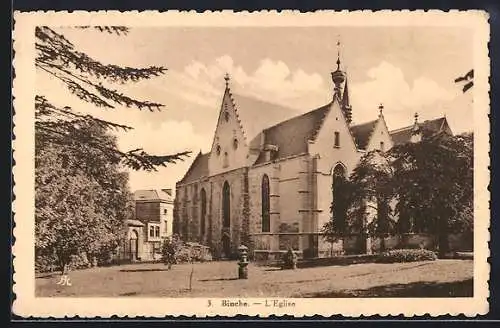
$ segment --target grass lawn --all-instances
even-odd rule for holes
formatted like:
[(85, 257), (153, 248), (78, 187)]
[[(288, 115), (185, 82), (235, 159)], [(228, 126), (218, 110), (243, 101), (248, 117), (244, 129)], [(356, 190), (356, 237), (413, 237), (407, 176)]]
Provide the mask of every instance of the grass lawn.
[[(439, 260), (430, 262), (423, 262), (388, 264), (373, 263), (285, 270), (274, 268), (249, 265), (249, 280), (237, 280), (237, 262), (219, 262), (175, 265), (170, 271), (162, 264), (134, 264), (74, 271), (70, 273), (71, 286), (63, 286), (56, 284), (60, 278), (59, 274), (41, 274), (36, 280), (36, 297), (57, 296), (100, 297), (134, 296), (153, 297), (342, 297), (470, 297), (473, 293), (473, 262), (469, 260)], [(191, 292), (189, 288), (189, 276), (194, 267)]]

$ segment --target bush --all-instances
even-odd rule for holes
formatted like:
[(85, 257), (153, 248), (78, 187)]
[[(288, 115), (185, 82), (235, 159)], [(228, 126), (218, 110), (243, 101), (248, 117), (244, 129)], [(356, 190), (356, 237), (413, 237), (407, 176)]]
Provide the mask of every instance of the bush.
[(60, 270), (60, 266), (58, 264), (57, 257), (53, 254), (36, 254), (35, 261), (35, 271), (38, 272), (51, 272), (55, 271)]
[(379, 255), (378, 262), (385, 263), (398, 263), (405, 262), (428, 261), (433, 261), (437, 259), (436, 255), (433, 251), (422, 249), (394, 249), (396, 250), (391, 250), (384, 252)]
[[(43, 254), (37, 253), (35, 256), (35, 272), (53, 272), (62, 270), (59, 260), (55, 254)], [(68, 269), (75, 270), (87, 268), (90, 266), (85, 253), (83, 253), (76, 255), (71, 255), (70, 259), (70, 263), (68, 265)]]
[(295, 269), (297, 266), (297, 256), (294, 252), (293, 249), (289, 248), (286, 253), (283, 254), (281, 258), (281, 268), (284, 269)]
[(178, 258), (180, 251), (182, 247), (182, 242), (179, 236), (177, 235), (173, 235), (173, 236), (164, 240), (162, 247), (162, 261), (165, 265), (169, 265), (171, 268), (171, 265), (178, 263)]
[(162, 247), (162, 260), (164, 264), (169, 265), (193, 262), (200, 262), (211, 261), (212, 257), (210, 253), (209, 248), (200, 244), (196, 243), (183, 243), (177, 234), (171, 237), (165, 240)]
[(210, 261), (212, 260), (212, 256), (210, 252), (210, 248), (201, 244), (197, 243), (185, 243), (184, 247), (189, 255), (191, 261), (196, 262), (203, 262)]

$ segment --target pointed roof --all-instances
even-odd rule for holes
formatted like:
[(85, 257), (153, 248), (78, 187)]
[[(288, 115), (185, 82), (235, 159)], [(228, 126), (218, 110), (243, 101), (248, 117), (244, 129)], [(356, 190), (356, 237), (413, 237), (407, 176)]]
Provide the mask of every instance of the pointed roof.
[(231, 98), (236, 109), (236, 112), (248, 143), (249, 143), (262, 131), (297, 114), (298, 110), (293, 109), (252, 97), (234, 93), (230, 93)]
[(144, 227), (145, 225), (144, 223), (139, 220), (133, 219), (129, 219), (125, 220), (125, 226), (140, 227)]
[[(451, 133), (448, 126), (447, 122), (446, 117), (441, 117), (436, 119), (431, 120), (427, 120), (421, 123), (417, 123), (419, 128), (426, 133), (436, 133), (444, 129)], [(410, 142), (412, 135), (414, 130), (415, 124), (398, 129), (389, 132), (394, 144), (397, 145), (405, 143)]]
[[(308, 141), (315, 139), (320, 128), (325, 118), (331, 107), (331, 103), (323, 106), (275, 125), (263, 131), (264, 137), (264, 144), (274, 145), (278, 147), (276, 158), (278, 159), (300, 154), (308, 151)], [(255, 163), (256, 164), (265, 162), (265, 152), (261, 152)]]
[(178, 183), (184, 184), (187, 183), (192, 182), (208, 175), (209, 171), (208, 170), (208, 162), (209, 154), (204, 154), (200, 151), (196, 157), (188, 170), (182, 179)]
[(134, 193), (134, 200), (137, 201), (171, 201), (173, 197), (162, 190), (148, 189), (150, 190), (136, 190)]
[(368, 144), (371, 135), (376, 126), (378, 120), (379, 119), (360, 124), (352, 126), (351, 128), (351, 132), (355, 140), (356, 145), (358, 149), (363, 150), (365, 150)]
[(345, 107), (349, 107), (350, 105), (349, 95), (348, 86), (348, 80), (346, 76), (345, 86), (344, 87), (342, 98), (342, 106)]

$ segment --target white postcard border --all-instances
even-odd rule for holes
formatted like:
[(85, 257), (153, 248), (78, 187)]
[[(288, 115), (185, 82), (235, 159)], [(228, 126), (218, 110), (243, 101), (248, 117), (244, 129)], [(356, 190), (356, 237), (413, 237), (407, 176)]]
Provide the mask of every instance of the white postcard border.
[[(230, 11), (201, 13), (172, 11), (166, 12), (149, 11), (137, 12), (102, 11), (96, 12), (16, 12), (14, 18), (14, 58), (15, 78), (13, 84), (14, 106), (14, 134), (13, 147), (15, 164), (13, 168), (15, 198), (13, 202), (15, 243), (13, 247), (14, 283), (13, 290), (16, 296), (12, 310), (18, 316), (51, 317), (109, 317), (113, 315), (133, 317), (138, 316), (154, 317), (175, 316), (234, 316), (239, 314), (264, 317), (271, 315), (290, 315), (298, 317), (318, 315), (329, 317), (338, 314), (350, 317), (377, 315), (399, 315), (412, 316), (428, 314), (433, 316), (445, 314), (473, 316), (488, 313), (489, 247), (489, 206), (490, 194), (487, 188), (490, 180), (489, 157), (489, 61), (487, 46), (489, 39), (488, 14), (480, 11), (396, 11), (385, 10), (377, 12), (365, 11), (343, 12), (321, 11), (310, 13), (301, 13), (297, 11), (270, 11), (234, 13)], [(203, 26), (235, 27), (268, 26), (460, 26), (474, 29), (474, 68), (475, 72), (474, 99), (475, 148), (474, 195), (475, 199), (474, 216), (474, 296), (470, 298), (409, 298), (287, 299), (297, 305), (293, 307), (276, 308), (258, 305), (246, 307), (222, 307), (219, 298), (210, 298), (212, 306), (208, 308), (208, 298), (78, 298), (74, 297), (56, 298), (35, 297), (34, 258), (34, 109), (35, 71), (34, 28), (39, 25), (56, 26), (95, 25), (123, 25), (132, 27)], [(263, 302), (264, 298), (244, 300), (250, 303)]]

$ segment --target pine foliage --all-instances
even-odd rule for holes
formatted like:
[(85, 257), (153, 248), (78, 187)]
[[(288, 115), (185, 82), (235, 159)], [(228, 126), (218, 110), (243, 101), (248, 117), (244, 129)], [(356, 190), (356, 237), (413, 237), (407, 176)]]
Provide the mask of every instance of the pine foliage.
[[(35, 59), (35, 67), (62, 82), (70, 92), (82, 100), (97, 107), (110, 109), (120, 106), (132, 107), (142, 110), (154, 111), (163, 108), (162, 104), (148, 101), (135, 99), (115, 89), (112, 85), (121, 85), (151, 78), (165, 73), (167, 69), (163, 67), (153, 66), (142, 68), (122, 67), (111, 64), (104, 64), (77, 50), (73, 43), (68, 40), (65, 36), (46, 26), (40, 26), (35, 29), (37, 55)], [(91, 115), (83, 115), (69, 107), (59, 108), (51, 104), (45, 95), (37, 95), (35, 101), (36, 132), (42, 135), (45, 142), (64, 144), (73, 142), (68, 140), (69, 136), (80, 142), (84, 142), (101, 150), (105, 149), (109, 151), (111, 157), (118, 158), (124, 165), (136, 170), (155, 170), (157, 167), (182, 160), (191, 153), (187, 151), (166, 155), (155, 155), (149, 154), (142, 149), (135, 149), (123, 152), (114, 147), (110, 149), (106, 148), (93, 136), (82, 134), (80, 127), (91, 124), (97, 124), (104, 128), (130, 130), (130, 127), (95, 118)], [(128, 28), (116, 26), (94, 28), (100, 31), (125, 36), (128, 32)], [(91, 27), (82, 25), (79, 29), (86, 29)]]

